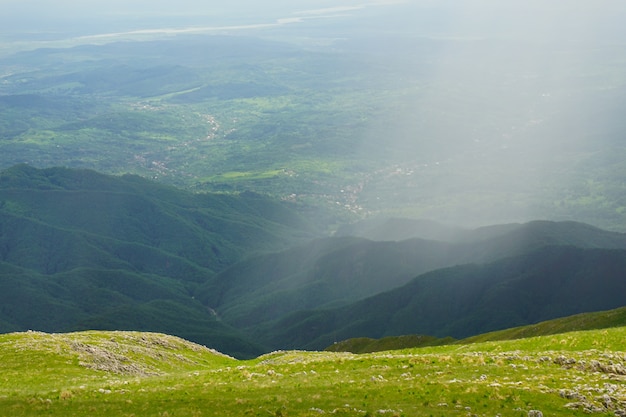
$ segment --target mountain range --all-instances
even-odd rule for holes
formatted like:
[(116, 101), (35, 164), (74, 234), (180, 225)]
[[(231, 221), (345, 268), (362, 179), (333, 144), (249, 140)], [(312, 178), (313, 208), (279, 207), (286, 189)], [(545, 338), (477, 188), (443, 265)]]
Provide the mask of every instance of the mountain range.
[(216, 194), (192, 194), (134, 176), (111, 177), (87, 170), (56, 168), (39, 170), (23, 164), (0, 173), (0, 267), (2, 271), (0, 298), (0, 330), (4, 332), (22, 330), (64, 331), (82, 329), (158, 329), (235, 353), (262, 351), (234, 329), (215, 319), (214, 313), (194, 298), (195, 289), (219, 270), (256, 251), (278, 250), (300, 240), (315, 236), (315, 231), (301, 216), (287, 206), (253, 193), (236, 195)]
[(473, 335), (580, 313), (620, 307), (624, 305), (626, 260), (626, 250), (585, 249), (568, 246), (550, 246), (528, 253), (484, 264), (471, 264), (442, 269), (421, 275), (402, 287), (335, 309), (296, 312), (272, 324), (266, 333), (271, 341), (286, 347), (299, 347), (309, 349), (320, 349), (340, 340), (356, 337), (378, 337), (406, 334), (426, 334), (441, 337), (463, 338)]
[(253, 193), (191, 193), (134, 176), (108, 176), (92, 171), (61, 168), (38, 169), (20, 164), (0, 173), (0, 332), (34, 329), (53, 332), (90, 329), (144, 330), (174, 334), (239, 357), (250, 357), (274, 349), (322, 349), (339, 340), (356, 337), (380, 337), (409, 334), (459, 338), (584, 312), (616, 308), (626, 305), (626, 234), (607, 231), (582, 223), (539, 221), (464, 229), (423, 221), (400, 219), (372, 219), (343, 227), (329, 237), (290, 204)]

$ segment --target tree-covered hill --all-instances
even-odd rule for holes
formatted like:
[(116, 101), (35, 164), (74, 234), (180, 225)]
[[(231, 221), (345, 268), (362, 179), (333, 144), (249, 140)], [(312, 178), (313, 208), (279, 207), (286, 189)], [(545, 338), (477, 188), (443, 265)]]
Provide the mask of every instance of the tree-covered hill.
[(378, 338), (391, 335), (422, 334), (460, 338), (489, 331), (538, 322), (583, 312), (589, 312), (621, 307), (626, 304), (626, 251), (622, 249), (586, 249), (569, 246), (548, 246), (528, 253), (484, 264), (462, 265), (438, 270), (419, 276), (404, 286), (340, 308), (297, 312), (272, 324), (263, 334), (274, 344), (289, 347), (322, 348), (340, 340), (364, 336)]
[[(468, 264), (483, 264), (509, 257), (516, 257), (557, 245), (573, 246), (581, 248), (626, 249), (626, 234), (605, 231), (582, 223), (537, 221), (524, 224), (497, 225), (470, 230), (457, 229), (452, 236), (449, 228), (425, 222), (396, 219), (382, 224), (404, 224), (408, 232), (411, 224), (424, 226), (410, 233), (419, 236), (440, 237), (449, 241), (428, 240), (417, 238), (400, 241), (376, 241), (346, 236), (319, 239), (285, 251), (248, 258), (231, 266), (205, 282), (198, 291), (198, 298), (215, 310), (224, 321), (239, 328), (245, 328), (260, 339), (264, 339), (264, 328), (296, 311), (338, 307), (400, 287), (419, 275), (442, 268)], [(283, 345), (269, 343), (277, 349)]]
[(524, 326), (517, 327), (476, 335), (460, 340), (449, 338), (437, 338), (432, 336), (412, 335), (390, 336), (378, 339), (364, 337), (349, 339), (334, 343), (326, 348), (327, 351), (361, 353), (404, 349), (427, 346), (434, 346), (448, 344), (465, 344), (482, 343), (492, 341), (514, 340), (533, 337), (553, 335), (579, 331), (586, 331), (626, 326), (626, 306), (612, 310), (583, 313)]
[[(0, 173), (0, 331), (39, 330), (55, 332), (88, 329), (118, 329), (156, 331), (175, 334), (243, 358), (276, 348), (323, 348), (334, 341), (354, 337), (375, 337), (414, 333), (456, 338), (576, 313), (623, 306), (626, 235), (605, 231), (582, 223), (539, 221), (451, 231), (443, 227), (442, 241), (414, 238), (401, 241), (376, 241), (350, 236), (325, 237), (288, 204), (249, 192), (238, 194), (191, 193), (131, 175), (112, 177), (91, 171), (62, 168), (38, 169), (21, 164)], [(429, 223), (429, 237), (436, 237), (436, 227)]]
[(233, 329), (218, 321), (213, 313), (194, 298), (196, 288), (223, 268), (258, 251), (278, 250), (292, 243), (315, 235), (313, 229), (301, 216), (285, 205), (251, 193), (239, 195), (211, 194), (192, 194), (134, 176), (112, 177), (90, 171), (55, 168), (41, 170), (23, 165), (0, 172), (0, 263), (2, 267), (0, 321), (0, 331), (28, 330), (60, 331), (91, 328), (156, 330), (176, 334), (235, 353), (259, 353), (258, 349)]
[(530, 244), (534, 241), (539, 245), (548, 243), (553, 244), (569, 244), (582, 247), (617, 248), (626, 248), (626, 234), (604, 230), (584, 223), (569, 221), (534, 221), (523, 223), (497, 224), (470, 229), (447, 225), (432, 221), (420, 219), (377, 217), (371, 217), (352, 223), (341, 225), (334, 236), (355, 236), (377, 241), (401, 241), (416, 238), (455, 243), (479, 242), (498, 238), (509, 241), (513, 244)]

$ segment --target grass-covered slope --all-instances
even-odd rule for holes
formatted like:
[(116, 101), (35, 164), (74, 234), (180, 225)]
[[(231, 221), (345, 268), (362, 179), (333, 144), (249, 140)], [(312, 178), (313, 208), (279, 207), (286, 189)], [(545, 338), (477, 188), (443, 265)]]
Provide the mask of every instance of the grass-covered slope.
[(82, 329), (130, 329), (168, 332), (236, 354), (257, 354), (261, 351), (230, 327), (218, 321), (213, 313), (194, 297), (196, 288), (218, 271), (255, 251), (279, 249), (312, 233), (306, 222), (286, 206), (251, 193), (240, 195), (192, 194), (133, 176), (112, 177), (85, 170), (54, 168), (41, 170), (22, 165), (0, 172), (0, 300), (0, 332), (24, 330), (63, 331)]
[(379, 339), (364, 337), (348, 339), (334, 344), (324, 349), (325, 351), (334, 352), (367, 353), (404, 349), (415, 348), (444, 345), (457, 341), (452, 338), (439, 338), (431, 336), (419, 335), (402, 335), (400, 336), (390, 336)]
[(349, 416), (507, 416), (522, 417), (542, 415), (547, 416), (621, 416), (626, 408), (626, 393), (623, 382), (626, 366), (623, 342), (626, 332), (624, 327), (517, 340), (413, 349), (360, 355), (324, 352), (275, 352), (250, 361), (238, 361), (218, 354), (203, 347), (164, 335), (116, 332), (94, 332), (54, 335), (31, 333), (0, 335), (0, 353), (3, 373), (0, 377), (0, 410), (12, 416), (170, 416), (315, 416), (326, 415)]
[(296, 312), (276, 322), (264, 333), (267, 339), (280, 346), (296, 346), (321, 349), (337, 341), (355, 337), (375, 337), (409, 334), (425, 334), (443, 337), (450, 336), (458, 338), (584, 312), (605, 310), (624, 306), (626, 290), (626, 251), (615, 249), (585, 249), (568, 246), (549, 246), (532, 252), (484, 264), (463, 265), (435, 271), (419, 276), (404, 286), (340, 308)]

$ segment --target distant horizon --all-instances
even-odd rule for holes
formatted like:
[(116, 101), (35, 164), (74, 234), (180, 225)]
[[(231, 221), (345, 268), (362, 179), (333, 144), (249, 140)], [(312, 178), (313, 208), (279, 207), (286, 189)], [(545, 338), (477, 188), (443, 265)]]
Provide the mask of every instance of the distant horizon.
[(622, 22), (626, 20), (626, 2), (611, 0), (565, 2), (560, 0), (547, 3), (536, 1), (499, 3), (492, 0), (450, 0), (439, 2), (424, 0), (344, 0), (339, 3), (322, 0), (309, 0), (296, 3), (280, 0), (261, 4), (247, 0), (235, 0), (228, 3), (202, 2), (195, 0), (182, 0), (177, 2), (137, 0), (130, 2), (116, 0), (106, 1), (97, 0), (77, 4), (68, 0), (51, 3), (44, 0), (19, 1), (15, 0), (0, 0), (0, 46), (4, 43), (23, 41), (27, 42), (40, 41), (45, 48), (46, 42), (76, 40), (85, 41), (123, 36), (170, 35), (194, 33), (235, 33), (247, 30), (273, 29), (282, 26), (332, 19), (357, 17), (361, 14), (378, 15), (385, 30), (397, 30), (393, 23), (385, 20), (388, 16), (385, 11), (391, 7), (405, 7), (407, 23), (404, 28), (416, 35), (481, 36), (505, 36), (523, 39), (548, 40), (552, 38), (577, 41), (583, 40), (619, 43), (626, 35)]
[(210, 2), (183, 1), (182, 7), (172, 8), (170, 2), (153, 2), (135, 1), (131, 3), (113, 1), (113, 4), (96, 1), (91, 8), (84, 5), (76, 9), (69, 1), (55, 3), (54, 7), (42, 1), (21, 2), (0, 0), (0, 6), (6, 5), (0, 18), (0, 52), (4, 49), (9, 53), (26, 49), (75, 46), (82, 44), (104, 43), (120, 40), (141, 40), (181, 35), (216, 34), (238, 35), (244, 33), (259, 35), (260, 31), (331, 19), (348, 18), (366, 9), (410, 3), (402, 0), (356, 2), (348, 0), (339, 5), (324, 1), (309, 1), (295, 4), (279, 1), (260, 7), (258, 3), (240, 0), (225, 6), (212, 7)]

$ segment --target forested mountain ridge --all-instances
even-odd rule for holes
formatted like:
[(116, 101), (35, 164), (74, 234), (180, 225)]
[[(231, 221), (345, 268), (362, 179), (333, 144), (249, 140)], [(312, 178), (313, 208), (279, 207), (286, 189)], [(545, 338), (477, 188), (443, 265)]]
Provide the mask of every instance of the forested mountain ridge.
[[(457, 232), (453, 238), (445, 233), (449, 241), (442, 241), (414, 238), (401, 241), (373, 241), (362, 238), (342, 236), (319, 239), (285, 251), (248, 258), (229, 267), (205, 282), (198, 292), (199, 298), (218, 312), (225, 322), (257, 332), (256, 328), (264, 328), (271, 322), (299, 310), (326, 308), (348, 304), (406, 284), (412, 279), (427, 272), (456, 265), (489, 263), (503, 258), (519, 256), (553, 246), (562, 245), (583, 248), (626, 249), (626, 234), (606, 231), (582, 223), (536, 221), (523, 224), (498, 225)], [(431, 223), (397, 219), (394, 221), (427, 226), (423, 233), (419, 228), (413, 231), (414, 235), (434, 236), (432, 232), (435, 228), (446, 231), (452, 228)], [(263, 337), (260, 330), (256, 337)]]
[(82, 231), (87, 234), (105, 236), (116, 240), (151, 246), (185, 258), (214, 271), (219, 270), (255, 250), (281, 249), (294, 240), (316, 235), (314, 230), (303, 217), (283, 204), (253, 193), (234, 194), (194, 194), (131, 175), (113, 177), (86, 170), (72, 170), (63, 168), (37, 169), (22, 165), (3, 171), (0, 175), (0, 202), (3, 213), (21, 221), (53, 226), (61, 231)]
[(1, 332), (32, 329), (56, 331), (96, 328), (112, 329), (125, 328), (158, 330), (180, 335), (196, 341), (241, 354), (253, 354), (261, 351), (233, 329), (216, 320), (213, 313), (194, 298), (195, 288), (224, 267), (259, 250), (275, 250), (316, 235), (311, 226), (295, 212), (283, 204), (258, 195), (192, 194), (134, 176), (113, 177), (86, 170), (55, 168), (40, 170), (22, 164), (0, 173), (0, 261), (3, 287), (0, 314)]
[[(277, 348), (322, 348), (338, 339), (415, 333), (459, 337), (581, 312), (623, 306), (626, 234), (605, 231), (582, 223), (538, 221), (460, 230), (440, 241), (414, 237), (403, 241), (375, 241), (355, 236), (324, 236), (291, 205), (249, 192), (238, 194), (194, 194), (131, 175), (113, 177), (91, 171), (62, 168), (38, 169), (23, 164), (0, 172), (0, 331), (110, 329), (145, 330), (172, 333), (244, 358)], [(428, 222), (429, 231), (423, 236), (435, 237), (436, 226)]]
[(320, 349), (337, 341), (355, 337), (379, 337), (406, 334), (425, 334), (443, 337), (461, 338), (490, 331), (528, 324), (579, 313), (622, 307), (626, 302), (626, 249), (586, 249), (569, 246), (548, 246), (520, 255), (501, 259), (490, 263), (462, 265), (436, 270), (417, 277), (404, 286), (366, 299), (341, 308), (298, 312), (281, 319), (259, 332), (273, 342), (286, 347), (295, 346), (312, 349)]
[(572, 221), (541, 221), (537, 220), (524, 223), (499, 224), (480, 227), (473, 229), (450, 226), (433, 221), (418, 219), (374, 217), (343, 225), (338, 228), (334, 236), (349, 236), (360, 237), (377, 241), (401, 241), (416, 238), (453, 243), (484, 241), (498, 237), (513, 242), (528, 242), (533, 239), (540, 243), (562, 243), (585, 247), (592, 247), (615, 248), (626, 247), (626, 233), (608, 231), (588, 224)]

